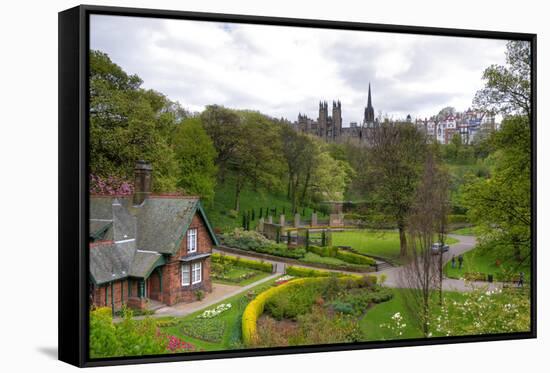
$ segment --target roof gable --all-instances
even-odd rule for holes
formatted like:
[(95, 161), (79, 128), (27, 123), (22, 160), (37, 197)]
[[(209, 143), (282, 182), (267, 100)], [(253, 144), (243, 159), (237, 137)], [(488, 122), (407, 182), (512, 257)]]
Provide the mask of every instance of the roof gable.
[(133, 206), (131, 198), (125, 197), (101, 196), (92, 196), (90, 200), (90, 236), (94, 237), (108, 228), (112, 241), (94, 243), (90, 244), (90, 272), (94, 283), (99, 284), (124, 278), (129, 276), (147, 278), (155, 267), (164, 263), (164, 258), (161, 254), (173, 255), (177, 252), (186, 233), (196, 213), (200, 215), (214, 244), (220, 245), (198, 197), (165, 196), (151, 196), (140, 206)]

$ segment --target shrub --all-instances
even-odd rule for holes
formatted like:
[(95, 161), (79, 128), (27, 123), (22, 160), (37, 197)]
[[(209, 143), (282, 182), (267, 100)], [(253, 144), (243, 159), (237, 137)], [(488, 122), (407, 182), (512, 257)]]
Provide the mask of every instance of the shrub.
[(331, 273), (335, 273), (339, 276), (343, 276), (344, 274), (340, 272), (333, 272), (322, 270), (318, 270), (309, 268), (293, 266), (286, 266), (286, 274), (297, 277), (327, 277), (331, 275)]
[(311, 245), (306, 249), (309, 251), (323, 257), (336, 257), (336, 252), (339, 250), (337, 249), (339, 248), (326, 246), (327, 247), (321, 247), (313, 245)]
[(205, 296), (205, 292), (202, 290), (200, 289), (195, 291), (195, 295), (198, 301), (201, 301)]
[(307, 284), (319, 282), (320, 278), (300, 278), (288, 282), (276, 287), (273, 287), (263, 292), (250, 302), (243, 313), (242, 320), (242, 332), (243, 342), (245, 346), (250, 346), (254, 345), (258, 342), (257, 329), (257, 320), (264, 311), (265, 303), (272, 297), (280, 293), (283, 293), (294, 287), (299, 287)]
[(231, 210), (227, 211), (227, 216), (233, 219), (237, 219), (239, 215), (238, 211), (234, 210)]
[(296, 259), (302, 258), (306, 252), (303, 248), (290, 249), (284, 244), (279, 244), (266, 238), (260, 233), (253, 231), (248, 231), (238, 228), (231, 233), (223, 236), (224, 243), (228, 246), (251, 251)]
[(379, 287), (374, 287), (370, 288), (355, 288), (340, 294), (338, 298), (326, 305), (334, 310), (334, 311), (343, 313), (352, 314), (358, 316), (365, 312), (371, 303), (381, 303), (387, 301), (393, 297), (393, 293), (391, 289)]
[(337, 258), (344, 261), (348, 263), (373, 266), (377, 263), (376, 262), (375, 260), (367, 256), (357, 254), (340, 249), (336, 251), (336, 258)]
[(353, 306), (349, 303), (347, 303), (337, 300), (331, 304), (333, 308), (336, 312), (338, 312), (346, 314), (352, 314), (354, 311)]
[[(309, 278), (301, 278), (290, 281), (276, 287), (273, 287), (263, 292), (248, 304), (242, 316), (242, 333), (243, 341), (245, 346), (258, 345), (257, 320), (268, 306), (270, 311), (280, 317), (298, 318), (307, 313), (318, 300), (320, 294), (329, 282), (329, 278), (325, 277), (311, 277)], [(361, 276), (346, 276), (337, 278), (338, 286), (347, 286), (350, 284), (360, 285)]]
[(297, 277), (326, 277), (330, 276), (334, 274), (339, 277), (344, 276), (349, 279), (356, 279), (358, 286), (362, 287), (371, 286), (377, 283), (377, 277), (374, 275), (354, 275), (331, 271), (314, 269), (302, 267), (294, 266), (286, 266), (286, 274)]
[(321, 247), (312, 245), (307, 248), (307, 251), (311, 252), (318, 255), (322, 257), (329, 257), (336, 258), (343, 261), (347, 263), (362, 265), (374, 266), (376, 262), (375, 260), (367, 256), (355, 253), (341, 249), (337, 247)]
[(236, 266), (246, 268), (254, 269), (270, 273), (273, 271), (273, 265), (270, 263), (259, 261), (251, 260), (243, 258), (215, 253), (211, 255), (211, 260), (213, 264), (229, 263)]
[(123, 320), (117, 323), (113, 323), (111, 313), (111, 309), (107, 307), (101, 307), (90, 312), (90, 356), (94, 358), (125, 356), (134, 356), (167, 353), (167, 340), (163, 337), (157, 334), (157, 326), (155, 321), (148, 317), (138, 321), (133, 319), (133, 314), (131, 310), (124, 310), (123, 315)]
[(487, 275), (483, 273), (477, 272), (467, 272), (465, 273), (464, 274), (464, 279), (468, 281), (486, 281), (487, 279)]

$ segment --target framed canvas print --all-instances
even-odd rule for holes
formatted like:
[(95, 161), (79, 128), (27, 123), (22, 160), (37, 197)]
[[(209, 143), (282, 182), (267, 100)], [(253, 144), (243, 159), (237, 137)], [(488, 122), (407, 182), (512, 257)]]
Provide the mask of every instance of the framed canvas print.
[(81, 367), (93, 366), (530, 338), (536, 337), (536, 256), (535, 233), (536, 35), (527, 34), (141, 9), (80, 6), (59, 13), (59, 358)]

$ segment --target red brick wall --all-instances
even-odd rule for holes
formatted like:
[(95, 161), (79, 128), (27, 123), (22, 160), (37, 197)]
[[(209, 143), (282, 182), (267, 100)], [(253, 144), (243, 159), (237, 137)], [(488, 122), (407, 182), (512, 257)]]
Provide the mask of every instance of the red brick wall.
[[(103, 306), (111, 307), (113, 300), (113, 294), (114, 296), (114, 303), (115, 309), (120, 309), (122, 305), (127, 303), (128, 295), (128, 280), (124, 279), (125, 280), (121, 280), (113, 282), (112, 287), (110, 283), (95, 287), (93, 291), (93, 305), (97, 307), (105, 307)], [(136, 286), (134, 283), (131, 290), (133, 291)], [(137, 294), (137, 289), (135, 289), (134, 296)], [(107, 293), (107, 303), (106, 301), (106, 291)]]
[[(163, 268), (163, 287), (162, 302), (170, 305), (181, 302), (188, 302), (196, 299), (195, 291), (201, 289), (207, 292), (211, 292), (210, 267), (210, 258), (202, 259), (202, 279), (201, 283), (188, 286), (182, 287), (181, 282), (181, 265), (180, 258), (188, 255), (187, 250), (187, 233), (183, 238), (178, 252), (172, 256)], [(211, 253), (213, 244), (203, 219), (196, 213), (188, 229), (196, 228), (198, 233), (197, 238), (197, 252), (191, 254)]]

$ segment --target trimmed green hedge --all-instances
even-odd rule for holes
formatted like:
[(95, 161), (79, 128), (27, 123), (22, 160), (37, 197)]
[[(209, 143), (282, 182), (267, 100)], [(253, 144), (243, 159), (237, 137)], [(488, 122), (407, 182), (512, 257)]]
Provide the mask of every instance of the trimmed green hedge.
[(332, 275), (335, 275), (339, 277), (348, 277), (357, 279), (361, 279), (368, 278), (373, 284), (377, 284), (377, 276), (373, 275), (354, 275), (345, 273), (314, 269), (296, 266), (286, 266), (286, 274), (297, 277), (328, 277)]
[(247, 268), (254, 269), (265, 272), (272, 273), (273, 271), (273, 264), (260, 261), (251, 260), (247, 259), (223, 254), (214, 253), (211, 257), (212, 263), (221, 263), (222, 260), (229, 261), (234, 265), (238, 267), (242, 267)]
[(340, 249), (336, 250), (336, 258), (344, 261), (348, 263), (363, 265), (368, 265), (373, 266), (377, 263), (373, 258)]
[(335, 247), (322, 247), (311, 245), (306, 249), (310, 252), (314, 253), (323, 257), (330, 257), (339, 259), (347, 263), (373, 266), (377, 263), (374, 259), (364, 255), (358, 254)]

